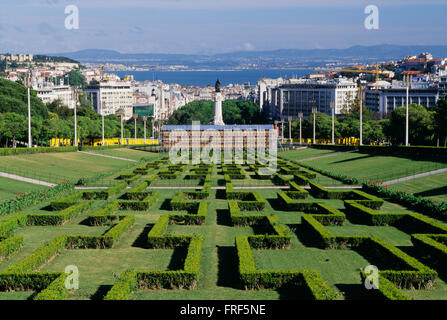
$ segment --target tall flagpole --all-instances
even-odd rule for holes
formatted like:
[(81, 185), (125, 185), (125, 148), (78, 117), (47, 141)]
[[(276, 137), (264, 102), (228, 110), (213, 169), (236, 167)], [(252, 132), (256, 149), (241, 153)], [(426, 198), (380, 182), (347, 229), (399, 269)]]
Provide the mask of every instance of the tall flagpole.
[(30, 90), (31, 76), (32, 75), (28, 74), (27, 79), (27, 89), (28, 107), (28, 148), (32, 148), (32, 144), (31, 127), (31, 111), (30, 94)]

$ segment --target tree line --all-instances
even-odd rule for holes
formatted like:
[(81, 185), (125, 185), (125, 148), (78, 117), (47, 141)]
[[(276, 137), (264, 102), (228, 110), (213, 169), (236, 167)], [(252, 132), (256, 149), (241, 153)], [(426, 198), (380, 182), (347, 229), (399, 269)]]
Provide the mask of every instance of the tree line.
[[(437, 106), (433, 108), (426, 108), (420, 105), (414, 104), (409, 104), (409, 141), (411, 145), (443, 146), (447, 146), (447, 96), (437, 102)], [(406, 106), (396, 108), (383, 119), (377, 119), (375, 114), (363, 106), (363, 144), (383, 143), (385, 142), (395, 145), (401, 145), (405, 143), (405, 138)], [(346, 113), (335, 117), (334, 126), (335, 128), (334, 133), (335, 139), (355, 137), (358, 138), (360, 134), (360, 109), (359, 105), (354, 103)], [(332, 119), (331, 115), (317, 112), (315, 116), (316, 126), (316, 138), (331, 140), (332, 134)], [(313, 137), (313, 114), (309, 117), (302, 120), (302, 135), (303, 139), (309, 139)], [(294, 119), (291, 124), (292, 130), (292, 138), (299, 140), (299, 119)], [(289, 138), (288, 125), (284, 125), (284, 134), (285, 138)]]
[[(28, 139), (27, 110), (27, 88), (21, 83), (0, 79), (0, 146), (7, 147), (24, 146)], [(37, 96), (35, 91), (31, 89), (31, 128), (33, 144), (41, 146), (48, 146), (52, 138), (74, 139), (74, 110), (63, 105), (59, 99), (45, 105)], [(94, 111), (90, 102), (82, 92), (79, 99), (80, 105), (77, 109), (77, 135), (80, 140), (98, 138), (102, 138), (102, 117)], [(114, 115), (104, 116), (104, 132), (105, 138), (116, 138), (121, 136), (121, 127), (120, 118)], [(123, 133), (125, 138), (134, 138), (134, 120), (124, 121), (124, 128)], [(137, 137), (143, 137), (144, 127), (141, 119), (137, 123)], [(147, 137), (152, 136), (150, 121), (147, 123)]]

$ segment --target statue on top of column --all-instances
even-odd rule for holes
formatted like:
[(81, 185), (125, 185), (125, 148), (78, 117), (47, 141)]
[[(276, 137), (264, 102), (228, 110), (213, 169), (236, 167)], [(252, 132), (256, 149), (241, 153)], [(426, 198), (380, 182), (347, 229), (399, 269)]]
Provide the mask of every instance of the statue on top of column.
[(221, 84), (218, 78), (215, 84), (215, 92), (221, 92)]

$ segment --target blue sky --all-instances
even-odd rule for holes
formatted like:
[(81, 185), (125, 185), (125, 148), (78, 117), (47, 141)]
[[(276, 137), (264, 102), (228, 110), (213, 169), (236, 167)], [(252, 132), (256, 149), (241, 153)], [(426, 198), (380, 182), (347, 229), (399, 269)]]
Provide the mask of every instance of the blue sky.
[[(269, 0), (2, 0), (0, 15), (0, 52), (58, 53), (92, 48), (116, 50), (120, 52), (189, 53), (204, 53), (208, 54), (244, 50), (268, 50), (290, 48), (344, 48), (354, 45), (397, 44), (447, 44), (447, 21), (444, 17), (447, 12), (447, 2), (443, 0), (427, 0), (423, 1), (407, 0)], [(379, 8), (380, 30), (366, 30), (364, 26), (366, 5), (375, 5)], [(65, 16), (64, 11), (67, 5), (76, 5), (79, 9), (79, 30), (67, 30), (64, 26)]]

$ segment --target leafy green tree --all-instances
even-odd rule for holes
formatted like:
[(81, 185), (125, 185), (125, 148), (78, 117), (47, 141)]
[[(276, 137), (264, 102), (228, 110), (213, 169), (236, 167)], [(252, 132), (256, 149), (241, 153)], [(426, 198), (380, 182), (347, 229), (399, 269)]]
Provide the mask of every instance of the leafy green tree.
[(68, 79), (70, 85), (78, 86), (83, 87), (86, 85), (85, 79), (82, 75), (79, 69), (74, 69), (67, 73), (66, 75)]
[[(413, 145), (429, 145), (433, 144), (435, 131), (435, 112), (417, 104), (409, 104), (409, 142)], [(394, 109), (391, 115), (390, 122), (386, 132), (392, 143), (396, 145), (405, 143), (405, 129), (406, 107), (399, 107)]]
[(12, 140), (12, 146), (16, 148), (16, 143), (17, 139), (24, 139), (27, 135), (27, 131), (26, 118), (22, 115), (15, 113), (9, 112), (0, 114), (0, 135), (6, 142), (4, 147), (9, 147), (9, 141)]
[[(266, 119), (263, 113), (260, 113), (259, 106), (249, 101), (227, 100), (223, 102), (222, 109), (223, 116), (225, 124), (261, 124), (265, 123)], [(175, 111), (168, 120), (168, 124), (176, 125), (185, 124), (190, 124), (194, 121), (200, 121), (202, 125), (211, 123), (214, 117), (214, 102), (206, 100), (198, 100), (190, 103)]]
[(445, 98), (439, 100), (437, 106), (434, 111), (435, 111), (434, 120), (435, 118), (435, 130), (438, 140), (445, 146), (447, 146), (447, 96), (443, 97)]

